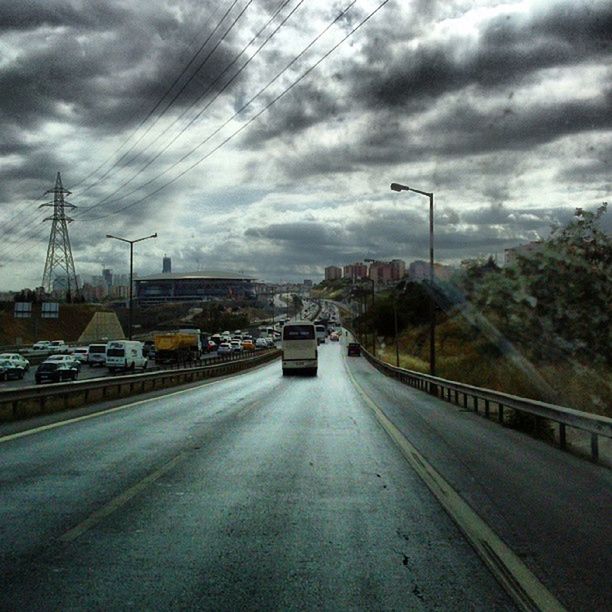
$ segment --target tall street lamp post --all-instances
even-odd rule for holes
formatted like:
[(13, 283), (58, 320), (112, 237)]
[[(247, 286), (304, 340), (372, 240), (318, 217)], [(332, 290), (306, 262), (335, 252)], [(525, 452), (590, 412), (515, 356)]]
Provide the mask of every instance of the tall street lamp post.
[(157, 238), (157, 232), (155, 234), (134, 240), (130, 240), (108, 234), (107, 233), (106, 238), (116, 239), (120, 241), (128, 243), (130, 246), (130, 266), (129, 289), (129, 299), (128, 322), (128, 339), (131, 340), (132, 338), (133, 310), (133, 245), (138, 242), (153, 238)]
[(430, 374), (434, 377), (436, 374), (435, 337), (435, 310), (433, 293), (434, 289), (434, 245), (433, 241), (434, 229), (434, 216), (433, 212), (434, 200), (434, 194), (430, 192), (426, 192), (397, 183), (392, 183), (390, 186), (391, 190), (398, 192), (403, 191), (410, 191), (429, 197), (429, 241), (430, 263), (429, 272), (430, 292)]

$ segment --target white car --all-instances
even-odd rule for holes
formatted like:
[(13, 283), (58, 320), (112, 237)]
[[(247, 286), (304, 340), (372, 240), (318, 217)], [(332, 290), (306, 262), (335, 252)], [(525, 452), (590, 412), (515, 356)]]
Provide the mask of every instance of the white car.
[(30, 362), (21, 355), (16, 353), (2, 353), (0, 356), (0, 360), (6, 361), (10, 361), (13, 365), (24, 369), (24, 372), (28, 370), (30, 366)]
[(48, 348), (51, 352), (56, 353), (67, 353), (69, 346), (62, 340), (55, 340), (50, 343)]
[(51, 341), (45, 340), (43, 341), (37, 341), (37, 342), (33, 344), (32, 349), (35, 350), (40, 350), (47, 351), (50, 349)]
[(79, 372), (81, 368), (81, 361), (73, 355), (51, 355), (46, 359), (44, 363), (64, 363), (69, 365), (67, 366), (72, 366), (76, 367)]
[(75, 347), (71, 353), (73, 357), (77, 359), (81, 362), (87, 362), (89, 353), (89, 347)]
[(223, 342), (221, 343), (220, 343), (217, 349), (217, 354), (219, 355), (224, 354), (228, 354), (232, 352), (232, 348), (230, 344), (227, 342)]
[(232, 352), (238, 352), (242, 351), (242, 341), (240, 340), (233, 339), (230, 344), (231, 346)]
[(267, 348), (269, 345), (267, 339), (262, 337), (260, 337), (256, 339), (255, 344), (256, 348)]

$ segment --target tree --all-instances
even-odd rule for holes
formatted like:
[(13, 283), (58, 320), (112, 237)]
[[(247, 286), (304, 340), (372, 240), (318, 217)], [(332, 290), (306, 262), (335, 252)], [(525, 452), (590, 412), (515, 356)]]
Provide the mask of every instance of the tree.
[(496, 318), (503, 332), (513, 339), (518, 339), (540, 357), (553, 359), (563, 354), (577, 357), (592, 363), (612, 363), (610, 326), (612, 295), (612, 240), (600, 227), (608, 206), (605, 202), (595, 213), (576, 208), (575, 217), (566, 227), (555, 229), (536, 251), (518, 256), (515, 264), (493, 274), (488, 274), (477, 280), (471, 279), (474, 283), (471, 297), (476, 304)]

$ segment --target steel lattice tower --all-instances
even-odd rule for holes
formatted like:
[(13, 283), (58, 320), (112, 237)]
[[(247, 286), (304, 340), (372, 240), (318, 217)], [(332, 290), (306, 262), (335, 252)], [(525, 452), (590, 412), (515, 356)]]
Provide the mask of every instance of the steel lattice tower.
[(77, 207), (64, 200), (64, 195), (70, 195), (71, 192), (63, 188), (60, 174), (58, 171), (54, 189), (46, 191), (45, 194), (54, 193), (54, 200), (39, 207), (53, 206), (53, 215), (44, 219), (44, 221), (52, 221), (51, 231), (49, 241), (42, 283), (44, 290), (49, 293), (52, 291), (54, 277), (58, 270), (64, 271), (67, 282), (66, 295), (68, 300), (78, 296), (79, 292), (74, 263), (68, 232), (68, 224), (74, 220), (66, 215), (65, 208), (72, 209)]

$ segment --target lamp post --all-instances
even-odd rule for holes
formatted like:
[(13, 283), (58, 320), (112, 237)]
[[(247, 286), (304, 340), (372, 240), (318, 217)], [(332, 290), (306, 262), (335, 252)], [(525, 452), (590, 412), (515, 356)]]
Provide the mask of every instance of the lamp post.
[(434, 245), (433, 241), (434, 229), (434, 216), (433, 212), (434, 200), (434, 194), (431, 192), (427, 192), (396, 183), (390, 185), (391, 190), (398, 192), (403, 191), (410, 191), (429, 197), (429, 243), (430, 265), (429, 271), (430, 293), (430, 374), (434, 377), (436, 374), (435, 339), (435, 312), (433, 292), (434, 290)]
[(128, 339), (132, 340), (133, 303), (133, 245), (138, 242), (153, 238), (157, 238), (157, 232), (155, 234), (134, 240), (130, 240), (119, 237), (113, 235), (107, 234), (106, 238), (116, 239), (120, 241), (128, 243), (130, 246), (130, 269), (129, 292), (128, 328)]

